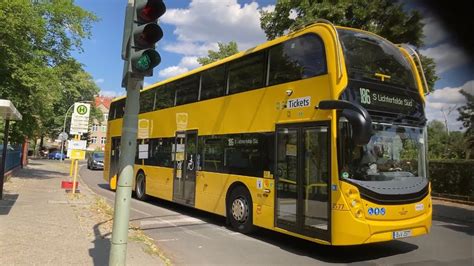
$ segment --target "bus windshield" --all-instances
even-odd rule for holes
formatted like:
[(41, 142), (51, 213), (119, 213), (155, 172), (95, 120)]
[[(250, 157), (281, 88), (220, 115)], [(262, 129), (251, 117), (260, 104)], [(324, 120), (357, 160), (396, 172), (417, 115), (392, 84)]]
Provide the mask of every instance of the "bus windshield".
[(338, 29), (338, 33), (340, 38), (344, 53), (349, 78), (360, 80), (381, 80), (383, 75), (384, 82), (390, 83), (396, 85), (412, 90), (416, 90), (415, 80), (409, 62), (402, 55), (397, 47), (382, 38), (369, 34), (357, 31), (342, 29)]
[(393, 125), (378, 124), (374, 124), (373, 129), (373, 134), (368, 144), (360, 146), (341, 145), (345, 156), (344, 165), (341, 172), (341, 177), (364, 181), (376, 181), (403, 180), (407, 178), (418, 177), (426, 178), (426, 154), (424, 133), (422, 128), (409, 127)]

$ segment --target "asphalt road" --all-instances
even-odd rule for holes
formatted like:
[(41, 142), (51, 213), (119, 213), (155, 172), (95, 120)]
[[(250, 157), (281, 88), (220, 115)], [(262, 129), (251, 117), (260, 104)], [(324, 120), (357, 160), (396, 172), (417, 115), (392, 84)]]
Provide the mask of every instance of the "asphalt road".
[[(434, 213), (432, 230), (429, 235), (397, 241), (351, 247), (328, 247), (267, 230), (262, 229), (249, 236), (234, 232), (225, 225), (225, 218), (158, 199), (152, 199), (147, 202), (143, 202), (132, 199), (130, 220), (142, 228), (144, 232), (155, 240), (157, 245), (175, 265), (191, 264), (212, 265), (315, 265), (356, 263), (362, 265), (473, 265), (474, 244), (473, 215), (472, 209), (466, 209), (450, 204), (434, 204)], [(112, 207), (115, 196), (114, 192), (110, 191), (102, 177), (102, 171), (90, 171), (83, 164), (80, 169), (81, 178), (93, 191), (107, 199)]]

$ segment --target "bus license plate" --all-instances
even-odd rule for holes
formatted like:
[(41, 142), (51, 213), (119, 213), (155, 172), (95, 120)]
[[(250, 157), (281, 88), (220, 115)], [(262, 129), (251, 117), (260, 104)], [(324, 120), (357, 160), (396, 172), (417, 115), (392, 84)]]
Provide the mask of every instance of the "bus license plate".
[(401, 231), (394, 231), (393, 234), (393, 239), (396, 239), (410, 237), (411, 235), (411, 230), (405, 230)]

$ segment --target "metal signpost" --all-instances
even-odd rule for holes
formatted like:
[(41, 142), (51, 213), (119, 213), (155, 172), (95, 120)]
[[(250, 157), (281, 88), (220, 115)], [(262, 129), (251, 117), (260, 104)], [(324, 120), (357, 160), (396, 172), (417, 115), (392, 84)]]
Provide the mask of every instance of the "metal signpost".
[(125, 265), (129, 223), (130, 205), (133, 180), (133, 169), (136, 151), (140, 89), (141, 90), (143, 86), (144, 76), (153, 76), (153, 68), (157, 66), (161, 61), (160, 55), (155, 49), (155, 43), (161, 39), (163, 35), (162, 29), (158, 26), (157, 21), (165, 12), (166, 8), (162, 0), (128, 0), (125, 17), (122, 50), (122, 59), (125, 60), (123, 72), (122, 86), (126, 88), (127, 92), (122, 128), (121, 143), (121, 151), (119, 161), (119, 173), (115, 197), (114, 216), (110, 254), (109, 265)]

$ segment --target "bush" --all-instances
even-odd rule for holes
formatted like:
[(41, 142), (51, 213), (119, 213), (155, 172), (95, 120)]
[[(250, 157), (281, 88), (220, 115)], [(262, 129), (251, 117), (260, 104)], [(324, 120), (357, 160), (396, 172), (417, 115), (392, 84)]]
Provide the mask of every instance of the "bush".
[(473, 188), (474, 184), (473, 180), (474, 174), (474, 160), (430, 160), (429, 165), (429, 174), (431, 182), (432, 190), (434, 193), (464, 196), (471, 198), (474, 198), (474, 190)]

